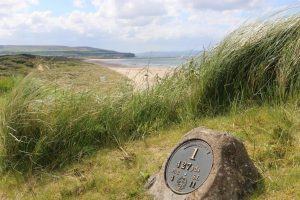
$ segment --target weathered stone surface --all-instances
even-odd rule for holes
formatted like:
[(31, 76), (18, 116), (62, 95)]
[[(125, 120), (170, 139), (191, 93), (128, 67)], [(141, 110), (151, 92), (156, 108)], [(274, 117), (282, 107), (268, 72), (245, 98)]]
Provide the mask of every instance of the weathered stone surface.
[(149, 190), (148, 192), (157, 200), (182, 200), (187, 199), (194, 200), (198, 199), (213, 200), (229, 199), (232, 200), (239, 199), (253, 192), (257, 181), (260, 177), (260, 175), (249, 157), (243, 144), (238, 140), (226, 133), (218, 132), (204, 128), (195, 128), (186, 134), (181, 142), (192, 139), (200, 139), (205, 141), (212, 147), (214, 159), (212, 168), (210, 174), (204, 183), (196, 190), (190, 193), (183, 195), (176, 194), (169, 189), (165, 183), (164, 172), (167, 159), (158, 173), (149, 178), (148, 183), (144, 186)]

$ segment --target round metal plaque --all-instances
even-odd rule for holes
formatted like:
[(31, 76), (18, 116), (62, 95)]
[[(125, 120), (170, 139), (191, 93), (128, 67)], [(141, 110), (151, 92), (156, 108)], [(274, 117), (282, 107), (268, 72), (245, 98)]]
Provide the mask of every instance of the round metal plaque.
[(213, 164), (213, 152), (209, 144), (202, 140), (198, 139), (193, 139), (184, 142), (177, 147), (173, 152), (169, 158), (166, 164), (165, 171), (165, 181), (167, 185), (171, 190), (177, 194), (187, 194), (192, 192), (200, 187), (205, 181), (209, 175)]

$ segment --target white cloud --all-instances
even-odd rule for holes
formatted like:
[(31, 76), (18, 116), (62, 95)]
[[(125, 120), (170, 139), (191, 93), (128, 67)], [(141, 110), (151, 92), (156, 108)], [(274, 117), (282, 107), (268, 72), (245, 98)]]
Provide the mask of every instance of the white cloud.
[(73, 6), (77, 8), (83, 8), (85, 4), (85, 0), (73, 0)]
[(142, 16), (159, 16), (166, 13), (165, 6), (164, 2), (159, 0), (121, 0), (92, 0), (92, 4), (98, 8), (100, 13), (105, 16), (108, 17), (112, 17), (124, 19), (131, 19)]
[(201, 34), (202, 35), (219, 38), (234, 27), (235, 27), (242, 23), (245, 19), (242, 15), (243, 10), (258, 6), (258, 0), (218, 0), (214, 1), (210, 0), (196, 0), (192, 1), (180, 0), (163, 0), (165, 1), (148, 0), (93, 0), (92, 4), (98, 9), (99, 17), (110, 21), (116, 29), (115, 31), (121, 33), (120, 37), (124, 39), (142, 39), (140, 40), (166, 39), (197, 36)]
[(34, 11), (36, 12), (30, 13), (30, 14), (26, 16), (24, 23), (24, 28), (26, 28), (30, 30), (34, 33), (50, 32), (53, 28), (58, 27), (57, 21), (56, 18), (51, 17), (51, 13), (50, 11), (38, 12)]
[(0, 1), (0, 17), (7, 16), (8, 16), (14, 13), (18, 12), (27, 8), (31, 5), (34, 5), (39, 3), (39, 1), (37, 0), (25, 0), (21, 1), (17, 0), (7, 0), (3, 1)]
[[(55, 15), (50, 11), (40, 11), (28, 12), (28, 6), (36, 4), (40, 2), (37, 0), (7, 0), (4, 2), (0, 2), (0, 40), (4, 38), (9, 38), (21, 33), (25, 30), (35, 35), (46, 33), (66, 32), (73, 37), (88, 38), (105, 37), (120, 41), (150, 43), (154, 41), (184, 40), (187, 38), (207, 38), (214, 40), (221, 38), (226, 33), (239, 25), (247, 19), (245, 18), (260, 13), (259, 4), (266, 1), (250, 0), (184, 0), (98, 0), (92, 0), (90, 4), (94, 6), (94, 11), (83, 9), (79, 11), (73, 11), (62, 15)], [(82, 8), (87, 5), (87, 1), (83, 0), (73, 0), (73, 5), (77, 8)], [(258, 10), (252, 9), (257, 8)]]
[[(99, 16), (111, 21), (115, 28), (115, 31), (120, 33), (119, 37), (125, 40), (132, 40), (136, 39), (144, 41), (150, 40), (165, 39), (167, 40), (188, 37), (195, 37), (200, 35), (210, 37), (219, 38), (234, 27), (241, 23), (244, 19), (241, 15), (242, 7), (240, 4), (247, 2), (244, 8), (254, 5), (255, 0), (224, 0), (223, 4), (220, 0), (218, 3), (223, 5), (224, 10), (223, 12), (218, 4), (206, 0), (202, 1), (164, 0), (166, 1), (130, 0), (93, 0), (93, 4), (98, 8)], [(226, 2), (231, 4), (228, 7), (224, 6)], [(213, 10), (208, 11), (207, 7), (209, 7)], [(240, 8), (240, 11), (232, 8)], [(203, 9), (199, 6), (205, 6)], [(238, 3), (238, 6), (233, 6)]]
[(228, 10), (247, 9), (252, 8), (263, 2), (264, 1), (254, 0), (197, 0), (193, 1), (179, 0), (182, 6), (192, 9), (204, 10), (208, 9), (209, 10), (217, 10), (221, 11)]

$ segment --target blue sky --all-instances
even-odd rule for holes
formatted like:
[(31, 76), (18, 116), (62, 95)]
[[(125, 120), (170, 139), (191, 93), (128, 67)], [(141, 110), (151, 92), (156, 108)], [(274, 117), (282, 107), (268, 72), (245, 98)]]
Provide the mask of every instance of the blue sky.
[[(92, 12), (96, 11), (95, 7), (93, 6), (92, 1), (84, 1), (64, 0), (40, 0), (39, 3), (34, 5), (30, 7), (30, 10), (31, 12), (36, 11), (46, 11), (50, 10), (54, 16), (66, 15), (71, 12), (75, 10), (81, 10), (87, 12)], [(80, 2), (82, 3), (77, 3), (78, 5), (77, 4), (76, 6), (76, 2)]]
[(199, 50), (215, 44), (233, 30), (240, 26), (247, 20), (255, 19), (260, 16), (282, 9), (300, 4), (297, 0), (274, 1), (268, 0), (0, 0), (0, 45), (53, 45), (88, 46), (130, 52), (157, 51), (164, 51)]

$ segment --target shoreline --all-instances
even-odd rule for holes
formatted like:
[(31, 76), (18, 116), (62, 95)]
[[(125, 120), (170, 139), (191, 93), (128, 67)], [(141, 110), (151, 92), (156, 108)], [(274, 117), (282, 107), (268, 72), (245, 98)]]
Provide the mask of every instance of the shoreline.
[(119, 68), (132, 68), (135, 66), (131, 66), (122, 64), (107, 62), (104, 61), (108, 59), (85, 59), (82, 61), (89, 63), (105, 67), (109, 67), (114, 68), (112, 67)]
[[(174, 69), (178, 67), (180, 65), (175, 65), (157, 64), (150, 63), (146, 64), (147, 63), (143, 64), (141, 63), (135, 64), (112, 62), (114, 60), (122, 60), (122, 58), (120, 59), (83, 59), (83, 61), (94, 64), (103, 64), (108, 65), (111, 67), (118, 67), (141, 68), (172, 68)], [(143, 57), (142, 59), (144, 59)]]
[(85, 59), (87, 60), (82, 60), (85, 62), (108, 68), (121, 74), (125, 76), (130, 79), (133, 83), (135, 88), (138, 89), (145, 89), (151, 87), (160, 82), (160, 80), (169, 74), (170, 74), (176, 69), (172, 67), (154, 67), (132, 66), (121, 64), (106, 62), (105, 63), (105, 59)]

